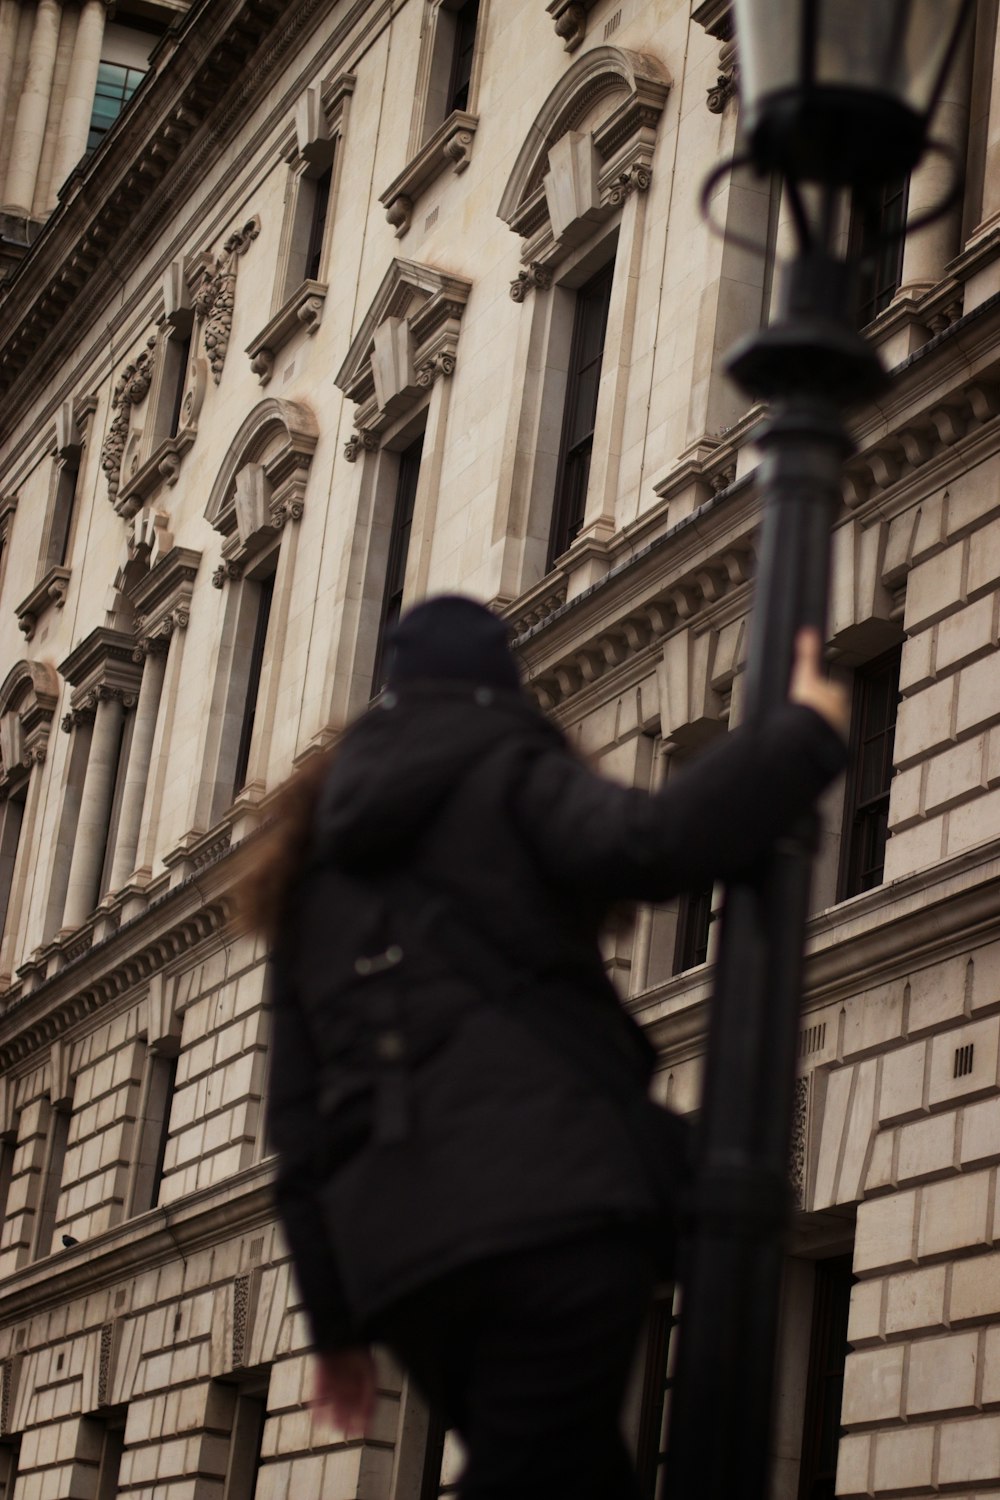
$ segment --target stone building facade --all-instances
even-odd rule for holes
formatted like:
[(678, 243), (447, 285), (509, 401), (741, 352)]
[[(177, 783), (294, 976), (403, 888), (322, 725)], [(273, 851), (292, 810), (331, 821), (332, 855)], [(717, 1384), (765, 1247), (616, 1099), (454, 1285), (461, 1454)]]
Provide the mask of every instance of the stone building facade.
[[(751, 411), (723, 375), (723, 351), (772, 315), (789, 225), (775, 186), (734, 175), (715, 190), (712, 234), (697, 210), (700, 181), (737, 142), (736, 60), (727, 0), (203, 0), (192, 4), (0, 0), (0, 631), (0, 1494), (3, 1500), (278, 1500), (425, 1500), (453, 1486), (460, 1455), (386, 1360), (376, 1421), (363, 1443), (312, 1422), (305, 1326), (272, 1208), (261, 1109), (269, 1056), (262, 945), (228, 926), (236, 847), (258, 827), (275, 786), (378, 691), (384, 630), (401, 606), (435, 590), (466, 588), (511, 618), (533, 694), (611, 776), (655, 786), (739, 718), (759, 511)], [(968, 166), (964, 202), (934, 227), (868, 259), (860, 316), (895, 375), (889, 395), (850, 414), (856, 441), (835, 536), (830, 658), (855, 693), (852, 767), (826, 800), (810, 931), (792, 1172), (799, 1204), (788, 1260), (774, 1443), (776, 1498), (1000, 1492), (1000, 540), (1000, 78), (996, 0), (981, 0), (936, 128)], [(607, 962), (660, 1052), (659, 1089), (681, 1110), (697, 1108), (718, 894), (703, 890), (615, 927)], [(649, 1500), (657, 1494), (670, 1375), (671, 1303), (665, 1288), (637, 1368), (627, 1421)], [(884, 200), (886, 224), (921, 215), (943, 186), (934, 158)]]

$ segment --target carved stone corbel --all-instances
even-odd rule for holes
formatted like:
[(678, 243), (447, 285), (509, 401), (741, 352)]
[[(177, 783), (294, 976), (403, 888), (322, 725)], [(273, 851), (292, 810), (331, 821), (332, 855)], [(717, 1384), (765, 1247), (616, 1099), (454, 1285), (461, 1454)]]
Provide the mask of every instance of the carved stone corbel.
[(553, 18), (556, 34), (562, 39), (565, 51), (571, 53), (581, 45), (586, 32), (588, 7), (579, 0), (551, 0), (546, 9)]
[(242, 575), (242, 567), (240, 563), (232, 560), (221, 562), (212, 573), (212, 585), (219, 589), (223, 588), (227, 581), (237, 581)]
[(709, 111), (715, 114), (722, 114), (729, 100), (737, 95), (739, 82), (739, 70), (735, 37), (729, 37), (721, 46), (719, 56), (719, 72), (716, 84), (709, 88), (707, 94), (707, 104)]
[(610, 204), (617, 206), (622, 203), (633, 191), (644, 192), (648, 190), (651, 180), (651, 169), (644, 165), (636, 163), (617, 177), (608, 195)]
[(399, 194), (390, 201), (386, 207), (386, 219), (394, 229), (397, 238), (401, 238), (408, 230), (412, 220), (413, 202), (406, 194)]
[(355, 430), (344, 446), (344, 457), (349, 462), (354, 463), (361, 451), (374, 451), (377, 447), (377, 439), (375, 435), (366, 431), (360, 432)]
[(420, 367), (417, 372), (417, 382), (422, 387), (429, 387), (438, 376), (450, 377), (454, 372), (456, 365), (456, 359), (453, 353), (439, 352)]
[(551, 271), (538, 262), (531, 262), (527, 268), (520, 271), (510, 284), (510, 298), (518, 303), (523, 303), (529, 290), (534, 289), (546, 291), (551, 288), (553, 277)]

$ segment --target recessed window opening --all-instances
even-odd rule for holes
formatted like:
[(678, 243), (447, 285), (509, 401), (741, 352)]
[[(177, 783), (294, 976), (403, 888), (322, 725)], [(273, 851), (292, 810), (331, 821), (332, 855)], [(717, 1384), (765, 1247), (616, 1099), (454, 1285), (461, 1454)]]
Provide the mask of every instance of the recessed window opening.
[(834, 1500), (838, 1449), (841, 1435), (841, 1414), (851, 1289), (853, 1283), (852, 1256), (847, 1255), (816, 1263), (813, 1311), (806, 1393), (798, 1500)]
[(673, 1288), (663, 1296), (657, 1296), (650, 1315), (643, 1380), (636, 1462), (640, 1491), (644, 1500), (657, 1500), (662, 1491), (666, 1460), (666, 1439), (674, 1370), (672, 1343), (679, 1320), (677, 1303)]
[[(0, 941), (5, 934), (7, 918), (13, 886), (13, 880), (19, 848), (27, 795), (27, 781), (24, 785), (11, 792), (3, 805), (0, 823)], [(2, 1221), (2, 1200), (0, 1200), (0, 1221)]]
[(852, 211), (850, 233), (850, 255), (860, 267), (857, 297), (857, 325), (863, 328), (889, 306), (901, 283), (904, 243), (903, 227), (906, 217), (909, 181), (905, 177), (875, 189), (871, 213), (862, 213), (860, 204), (855, 203)]
[(13, 1435), (0, 1440), (0, 1500), (13, 1500), (19, 1462), (21, 1439), (19, 1435)]
[(109, 62), (100, 62), (98, 70), (98, 75), (87, 144), (87, 153), (94, 151), (115, 122), (145, 76), (146, 71)]
[(707, 961), (712, 910), (713, 885), (709, 883), (696, 891), (683, 893), (679, 899), (677, 925), (677, 935), (674, 962), (674, 973), (680, 973)]
[(406, 569), (424, 439), (422, 434), (400, 455), (395, 499), (389, 543), (386, 576), (372, 684), (373, 696), (382, 690), (386, 662), (386, 637), (399, 618), (402, 607)]
[(577, 292), (553, 519), (548, 567), (567, 550), (580, 532), (584, 520), (600, 382), (614, 270), (613, 260)]
[(64, 566), (68, 558), (73, 534), (80, 466), (79, 454), (67, 455), (60, 463), (53, 518), (48, 551), (48, 566)]
[(247, 687), (234, 779), (233, 795), (238, 794), (246, 784), (261, 680), (265, 658), (267, 635), (273, 601), (275, 574), (273, 569), (269, 576), (257, 580), (258, 600), (249, 664)]
[(467, 0), (454, 14), (455, 35), (451, 74), (448, 91), (449, 101), (449, 111), (467, 111), (468, 105), (480, 4), (480, 0)]
[(852, 720), (852, 737), (845, 822), (846, 842), (842, 873), (841, 900), (872, 888), (883, 882), (895, 729), (898, 702), (901, 650), (897, 648), (856, 671)]
[(332, 163), (311, 183), (312, 193), (312, 201), (304, 273), (305, 279), (319, 280), (323, 248), (332, 187), (333, 169)]
[(188, 368), (190, 362), (193, 330), (189, 330), (186, 335), (180, 335), (169, 341), (173, 366), (169, 373), (172, 378), (170, 398), (168, 437), (175, 437), (179, 431), (183, 400), (187, 381)]
[(91, 1440), (85, 1444), (85, 1452), (96, 1455), (96, 1460), (81, 1458), (77, 1461), (96, 1470), (96, 1479), (92, 1491), (95, 1500), (114, 1500), (117, 1495), (124, 1447), (127, 1413), (127, 1408), (119, 1407), (96, 1416), (86, 1416), (81, 1424)]
[(41, 1200), (34, 1243), (34, 1259), (51, 1254), (57, 1207), (61, 1190), (71, 1117), (71, 1106), (58, 1108), (51, 1106), (49, 1112), (47, 1156)]
[(175, 1089), (178, 1061), (177, 1048), (172, 1046), (167, 1054), (161, 1050), (147, 1052), (143, 1108), (131, 1201), (128, 1206), (128, 1216), (139, 1215), (157, 1206), (163, 1177), (166, 1149), (169, 1136), (170, 1112)]

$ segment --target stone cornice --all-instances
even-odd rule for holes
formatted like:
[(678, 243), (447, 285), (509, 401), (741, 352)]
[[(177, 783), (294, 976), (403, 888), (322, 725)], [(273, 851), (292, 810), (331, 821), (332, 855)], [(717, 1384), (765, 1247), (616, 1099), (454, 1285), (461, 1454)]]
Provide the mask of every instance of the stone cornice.
[(135, 661), (135, 641), (132, 636), (102, 625), (91, 631), (58, 666), (59, 673), (73, 688), (71, 705), (74, 712), (91, 707), (94, 695), (103, 692), (128, 697), (138, 693), (142, 669)]
[(192, 549), (175, 546), (161, 557), (138, 582), (127, 591), (137, 615), (137, 633), (144, 642), (169, 637), (175, 628), (184, 628), (187, 624), (193, 588), (202, 554)]
[(170, 1205), (129, 1220), (93, 1238), (24, 1267), (0, 1283), (0, 1324), (6, 1327), (75, 1296), (85, 1296), (177, 1258), (273, 1220), (273, 1165), (267, 1160), (229, 1178), (224, 1184), (202, 1189)]
[(734, 36), (734, 22), (732, 0), (705, 0), (693, 10), (691, 20), (701, 26), (711, 36), (723, 42), (729, 41)]
[(89, 321), (111, 284), (137, 259), (163, 220), (175, 212), (245, 115), (266, 94), (266, 84), (288, 52), (317, 19), (321, 0), (305, 0), (291, 8), (276, 0), (226, 0), (218, 5), (198, 4), (180, 25), (171, 49), (99, 150), (67, 181), (60, 205), (11, 280), (3, 306), (5, 335), (0, 343), (0, 387), (9, 420), (52, 374), (46, 360), (36, 358), (53, 338), (72, 339), (77, 326)]

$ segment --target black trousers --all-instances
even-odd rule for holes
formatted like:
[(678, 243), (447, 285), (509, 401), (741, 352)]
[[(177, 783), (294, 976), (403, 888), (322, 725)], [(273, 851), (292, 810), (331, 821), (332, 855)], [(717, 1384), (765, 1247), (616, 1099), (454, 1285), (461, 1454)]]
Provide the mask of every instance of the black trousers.
[(619, 1416), (638, 1338), (651, 1299), (654, 1277), (651, 1255), (639, 1235), (621, 1229), (492, 1258), (453, 1272), (398, 1302), (378, 1319), (374, 1334), (395, 1353), (435, 1409), (463, 1437), (468, 1462), (458, 1492), (466, 1500), (640, 1500), (636, 1478), (619, 1429)]

